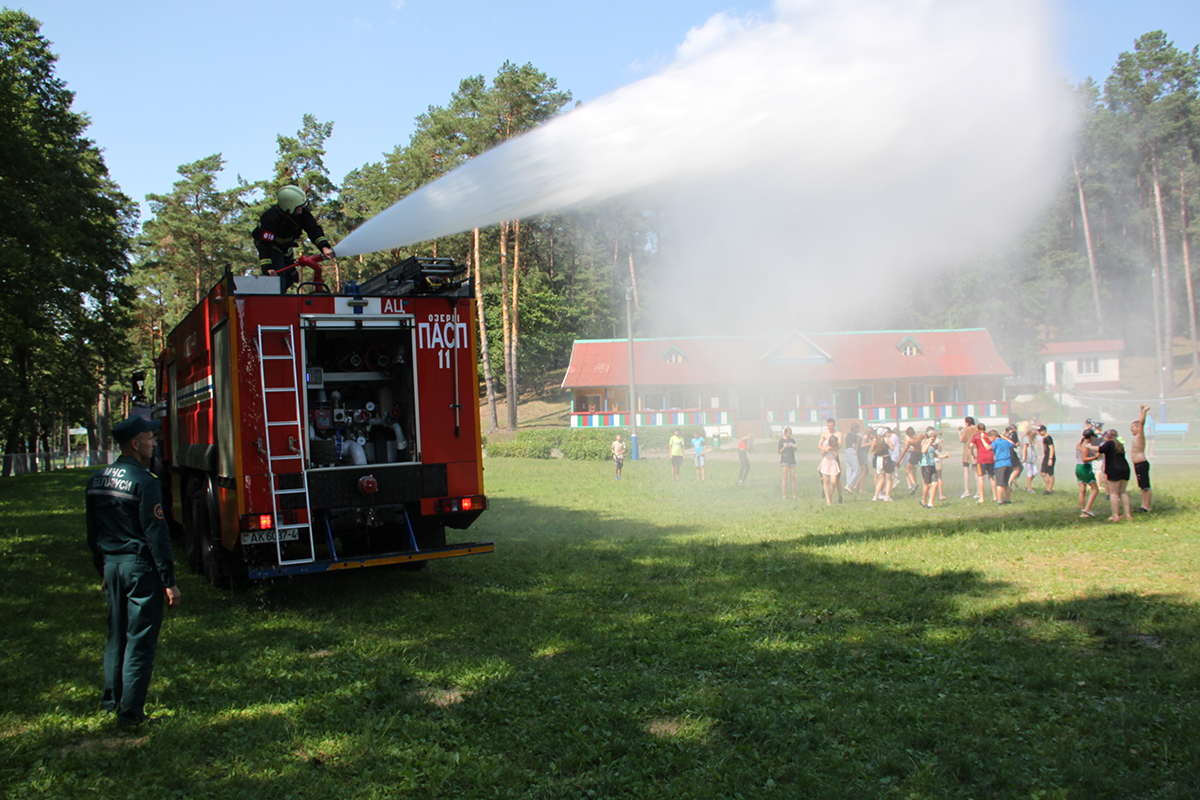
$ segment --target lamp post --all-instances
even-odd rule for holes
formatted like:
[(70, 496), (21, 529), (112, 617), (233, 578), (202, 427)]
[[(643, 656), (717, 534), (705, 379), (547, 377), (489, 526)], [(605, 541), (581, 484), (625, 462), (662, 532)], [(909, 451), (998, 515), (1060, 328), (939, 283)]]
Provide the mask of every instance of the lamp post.
[(1060, 417), (1059, 422), (1059, 433), (1061, 434), (1064, 429), (1063, 398), (1063, 384), (1065, 381), (1065, 364), (1061, 361), (1055, 361), (1056, 384), (1058, 384), (1059, 402)]
[(632, 324), (632, 286), (626, 286), (627, 339), (629, 370), (629, 384), (630, 436), (631, 442), (630, 446), (631, 460), (639, 460), (639, 453), (637, 437), (636, 408), (636, 390), (635, 383), (633, 337)]

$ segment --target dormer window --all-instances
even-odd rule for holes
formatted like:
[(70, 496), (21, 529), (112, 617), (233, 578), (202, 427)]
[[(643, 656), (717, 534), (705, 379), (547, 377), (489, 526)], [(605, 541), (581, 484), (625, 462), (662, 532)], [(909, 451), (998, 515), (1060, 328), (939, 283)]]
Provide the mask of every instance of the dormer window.
[(682, 363), (686, 360), (686, 356), (677, 348), (673, 347), (663, 353), (662, 358), (665, 363)]
[(921, 354), (921, 349), (918, 343), (911, 337), (906, 337), (896, 346), (902, 356), (915, 356)]

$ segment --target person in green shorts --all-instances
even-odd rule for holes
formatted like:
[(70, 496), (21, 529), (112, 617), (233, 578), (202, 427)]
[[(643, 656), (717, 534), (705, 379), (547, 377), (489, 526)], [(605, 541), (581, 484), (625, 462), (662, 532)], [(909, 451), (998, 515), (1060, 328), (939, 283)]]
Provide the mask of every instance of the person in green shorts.
[[(1083, 432), (1081, 441), (1076, 445), (1076, 452), (1077, 462), (1075, 470), (1076, 477), (1079, 484), (1079, 496), (1080, 518), (1086, 518), (1095, 517), (1091, 510), (1099, 494), (1099, 490), (1092, 463), (1098, 456), (1092, 447), (1096, 432), (1089, 428)], [(1090, 486), (1090, 497), (1086, 497)]]

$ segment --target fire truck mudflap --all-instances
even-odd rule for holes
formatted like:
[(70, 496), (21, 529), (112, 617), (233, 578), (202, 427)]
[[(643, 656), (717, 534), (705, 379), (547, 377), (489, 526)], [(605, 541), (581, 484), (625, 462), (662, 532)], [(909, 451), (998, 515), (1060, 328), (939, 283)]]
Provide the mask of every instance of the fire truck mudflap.
[(188, 565), (217, 583), (240, 577), (261, 578), (394, 564), (419, 567), (432, 560), (494, 551), (492, 542), (447, 543), (445, 528), (466, 529), (486, 510), (478, 410), (473, 285), (450, 259), (409, 259), (359, 286), (349, 283), (343, 293), (283, 294), (280, 278), (225, 276), (170, 335), (158, 363), (159, 412), (164, 418), (164, 460), (170, 470), (175, 519), (183, 523)]

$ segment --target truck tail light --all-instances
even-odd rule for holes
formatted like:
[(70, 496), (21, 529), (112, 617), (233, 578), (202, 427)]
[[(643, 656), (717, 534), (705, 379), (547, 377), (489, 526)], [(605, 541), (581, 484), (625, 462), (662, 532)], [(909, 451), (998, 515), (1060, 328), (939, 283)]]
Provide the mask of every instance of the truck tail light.
[(241, 531), (269, 530), (274, 528), (272, 514), (247, 514), (239, 516), (239, 526)]
[(458, 498), (446, 498), (440, 499), (436, 502), (435, 507), (437, 513), (451, 513), (469, 511), (481, 511), (487, 509), (487, 500), (485, 496), (470, 496)]

